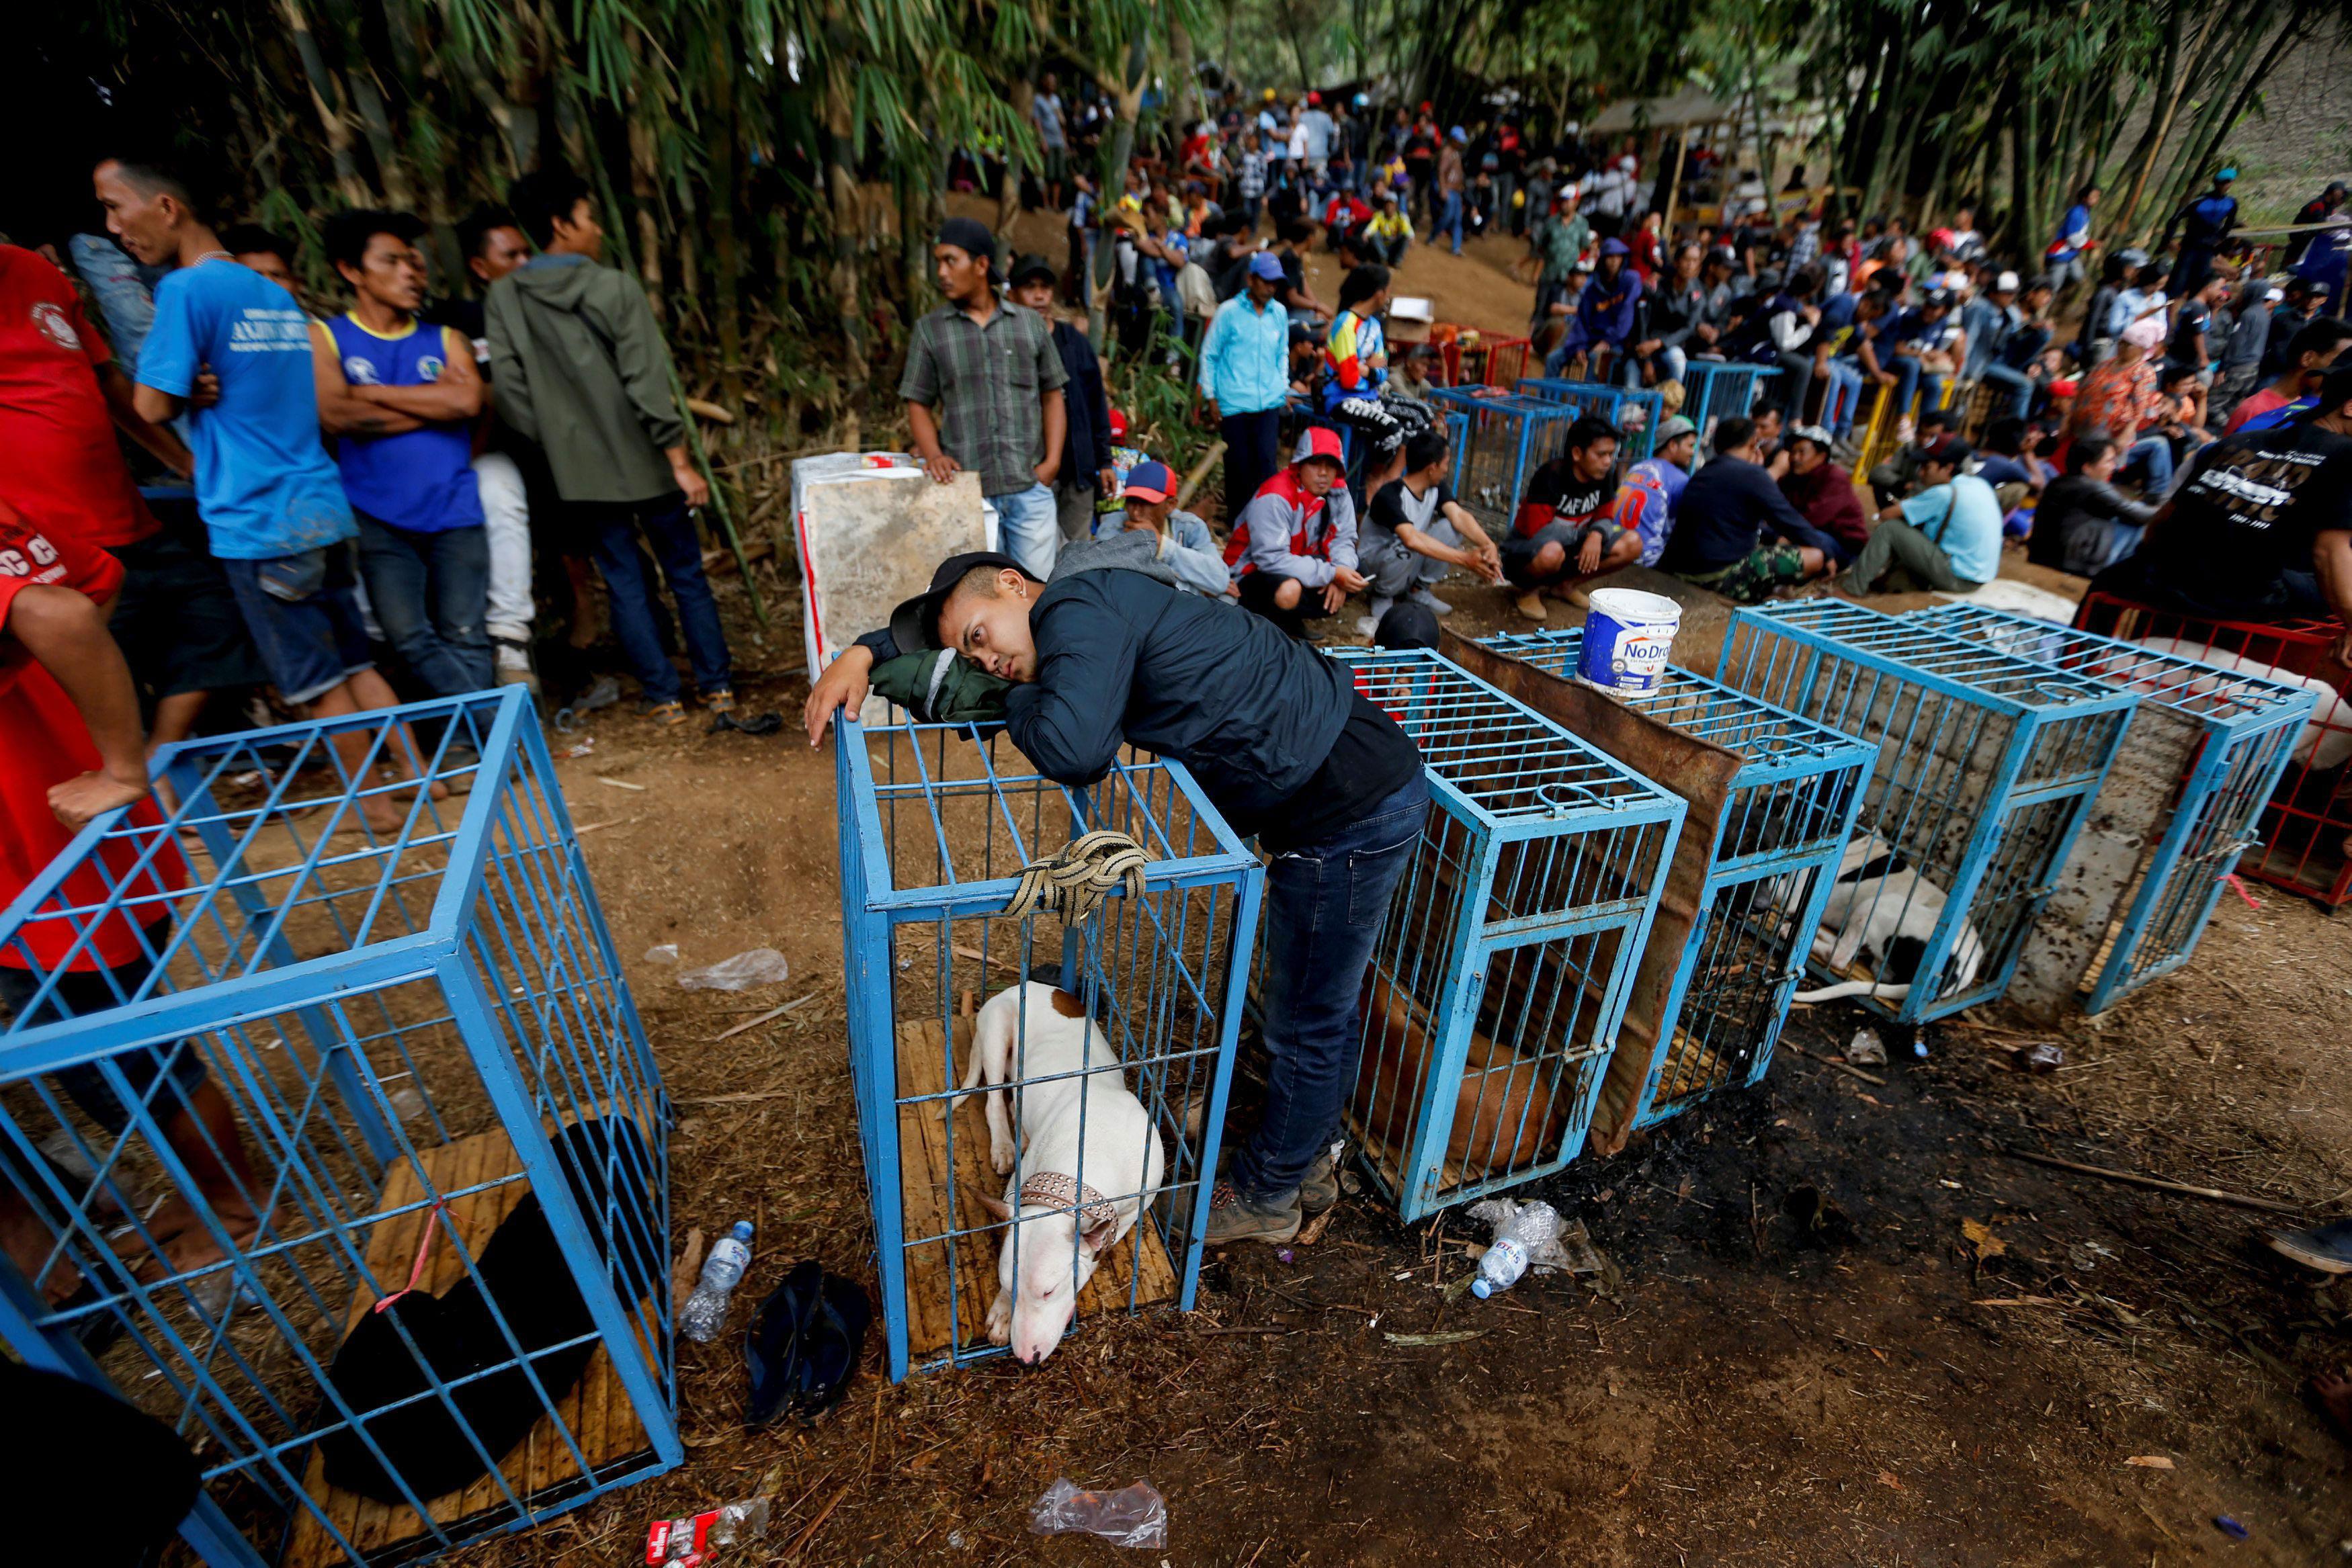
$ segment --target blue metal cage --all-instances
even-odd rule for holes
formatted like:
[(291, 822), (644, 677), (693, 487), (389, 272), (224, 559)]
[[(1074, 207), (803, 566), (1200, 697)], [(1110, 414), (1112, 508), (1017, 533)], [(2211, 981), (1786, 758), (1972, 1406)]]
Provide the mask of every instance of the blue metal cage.
[[(1741, 760), (1726, 799), (1715, 812), (1694, 915), (1675, 952), (1644, 957), (1672, 967), (1656, 1019), (1643, 1023), (1656, 1042), (1645, 1058), (1621, 1041), (1602, 1091), (1601, 1124), (1629, 1130), (1673, 1116), (1720, 1087), (1758, 1082), (1766, 1072), (1830, 889), (1828, 875), (1848, 841), (1875, 755), (1864, 742), (1670, 665), (1654, 691), (1618, 695), (1625, 706), (1661, 724), (1737, 754)], [(1483, 644), (1564, 679), (1575, 677), (1582, 630), (1498, 634)], [(1683, 854), (1698, 829), (1696, 814), (1684, 831)]]
[(1879, 753), (1853, 838), (1842, 861), (1810, 962), (1834, 983), (1864, 987), (1864, 1004), (1908, 1024), (1922, 1022), (2002, 995), (2113, 760), (2134, 699), (2100, 683), (1844, 601), (1819, 598), (1741, 609), (1735, 618), (1718, 667), (1723, 684), (1874, 744)]
[(2085, 1011), (2101, 1012), (2132, 990), (2189, 961), (2242, 852), (2257, 842), (2257, 821), (2316, 703), (2315, 693), (2300, 687), (1997, 610), (1954, 603), (1905, 619), (2092, 679), (2137, 699), (2130, 738), (2098, 798), (2084, 843), (2069, 862), (2069, 877), (2025, 955), (2024, 968), (2047, 967), (2050, 992), (2083, 996)]
[(1551, 378), (1538, 377), (1519, 380), (1517, 389), (1520, 394), (1569, 407), (1578, 414), (1591, 414), (1618, 430), (1621, 435), (1620, 461), (1629, 463), (1654, 456), (1656, 429), (1662, 418), (1662, 396), (1656, 392)]
[[(522, 1528), (680, 1462), (668, 1291), (667, 1103), (526, 693), (504, 691), (184, 743), (162, 756), (170, 795), (98, 819), (0, 916), (0, 958), (16, 973), (0, 1040), (0, 1201), (25, 1243), (0, 1270), (0, 1334), (26, 1362), (107, 1387), (173, 1427), (198, 1457), (206, 1490), (181, 1535), (214, 1566), (410, 1562), (494, 1531)], [(374, 1315), (410, 1289), (467, 1296), (478, 1336), (459, 1355), (404, 1312)], [(365, 1326), (381, 1336), (346, 1369), (337, 1349)]]
[(1365, 1166), (1407, 1219), (1557, 1170), (1580, 1151), (1686, 809), (1682, 800), (1431, 651), (1333, 651), (1351, 667), (1358, 689), (1403, 726), (1420, 747), (1433, 800), (1419, 850), (1391, 902), (1366, 981), (1366, 1039), (1349, 1112)]
[[(1138, 1217), (1087, 1278), (1076, 1278), (1077, 1315), (1193, 1301), (1242, 1000), (1264, 871), (1180, 764), (1129, 751), (1094, 786), (1070, 789), (1041, 776), (997, 727), (865, 726), (845, 719), (839, 750), (840, 855), (851, 1061), (877, 1244), (890, 1376), (1005, 1354), (987, 1322), (1006, 1247), (1019, 1292), (1017, 1229), (987, 1212), (980, 1196), (1004, 1187), (979, 1099), (956, 1103), (978, 1003), (1019, 985), (1017, 1041), (1006, 1084), (1033, 1090), (1078, 1075), (1088, 1095), (1101, 1074), (1027, 1071), (1046, 985), (1073, 998), (1118, 1058), (1119, 1081), (1141, 1103), (1162, 1155), (1159, 1180), (1111, 1179), (1083, 1168), (1064, 1173)], [(1114, 894), (1076, 924), (1051, 914), (1005, 915), (1024, 869), (1097, 829), (1126, 832), (1150, 857), (1140, 897)], [(1014, 1159), (1029, 1146), (1016, 1128)]]
[(1466, 424), (1455, 446), (1453, 486), (1456, 497), (1496, 539), (1506, 536), (1513, 524), (1528, 481), (1538, 467), (1561, 453), (1575, 412), (1563, 405), (1509, 393), (1484, 392), (1477, 389), (1433, 388), (1430, 397), (1449, 412), (1463, 414)]
[(1680, 413), (1692, 420), (1697, 431), (1700, 453), (1711, 455), (1714, 450), (1713, 431), (1721, 418), (1751, 413), (1760, 381), (1780, 374), (1778, 367), (1693, 359), (1686, 363), (1683, 378), (1685, 398)]

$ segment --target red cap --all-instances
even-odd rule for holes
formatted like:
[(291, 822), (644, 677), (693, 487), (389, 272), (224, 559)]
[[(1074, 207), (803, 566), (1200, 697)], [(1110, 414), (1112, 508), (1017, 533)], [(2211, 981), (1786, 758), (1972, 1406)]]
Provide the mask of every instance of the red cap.
[(1307, 103), (1311, 106), (1318, 106), (1321, 100), (1319, 91), (1310, 90), (1306, 97)]
[(1109, 413), (1109, 427), (1111, 435), (1115, 438), (1124, 438), (1128, 433), (1128, 423), (1122, 412), (1113, 408)]
[(1305, 451), (1293, 460), (1299, 463), (1326, 458), (1344, 470), (1345, 459), (1341, 441), (1338, 433), (1327, 426), (1310, 426), (1304, 437)]

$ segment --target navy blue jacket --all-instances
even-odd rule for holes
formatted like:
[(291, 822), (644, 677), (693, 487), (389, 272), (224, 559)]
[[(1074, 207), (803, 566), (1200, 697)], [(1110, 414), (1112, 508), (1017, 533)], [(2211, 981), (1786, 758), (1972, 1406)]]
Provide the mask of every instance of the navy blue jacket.
[[(1356, 694), (1349, 667), (1286, 635), (1265, 617), (1177, 588), (1164, 575), (1129, 569), (1068, 568), (1075, 548), (1030, 610), (1038, 663), (1036, 678), (1006, 694), (1006, 727), (1012, 740), (1049, 779), (1077, 788), (1102, 779), (1127, 743), (1183, 762), (1237, 833), (1261, 835), (1272, 848), (1307, 842), (1343, 825), (1403, 785), (1419, 765), (1417, 750), (1401, 728)], [(1318, 778), (1345, 730), (1363, 732), (1344, 751), (1346, 778)], [(859, 639), (882, 660), (897, 652), (886, 631)]]
[(1052, 335), (1069, 381), (1065, 396), (1067, 428), (1059, 484), (1092, 486), (1099, 470), (1110, 465), (1111, 438), (1105, 383), (1100, 363), (1085, 334), (1067, 321), (1056, 321)]
[(1793, 544), (1822, 549), (1834, 559), (1843, 559), (1840, 547), (1802, 517), (1761, 465), (1720, 455), (1702, 466), (1685, 487), (1659, 567), (1667, 572), (1686, 575), (1706, 574), (1730, 565), (1757, 549), (1765, 531)]

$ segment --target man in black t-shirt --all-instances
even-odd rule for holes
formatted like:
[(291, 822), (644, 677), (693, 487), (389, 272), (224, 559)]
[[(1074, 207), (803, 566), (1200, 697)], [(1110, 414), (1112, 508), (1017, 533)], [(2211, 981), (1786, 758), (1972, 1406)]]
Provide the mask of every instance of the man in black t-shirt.
[(1441, 616), (1452, 608), (1432, 591), (1452, 567), (1459, 566), (1493, 584), (1504, 580), (1498, 549), (1471, 515), (1454, 497), (1445, 480), (1452, 468), (1452, 448), (1444, 433), (1432, 428), (1413, 435), (1405, 445), (1405, 470), (1397, 481), (1383, 486), (1372, 500), (1359, 537), (1359, 568), (1368, 580), (1369, 613), (1357, 624), (1360, 634), (1373, 636), (1394, 601), (1406, 600)]
[(1542, 596), (1579, 574), (1574, 553), (1584, 528), (1605, 518), (1619, 485), (1615, 462), (1620, 444), (1618, 431), (1605, 421), (1589, 414), (1578, 417), (1567, 431), (1562, 455), (1543, 465), (1526, 482), (1507, 538), (1499, 544), (1503, 570), (1513, 585), (1523, 591), (1515, 606), (1522, 616), (1539, 622), (1549, 619)]
[[(2222, 437), (2199, 453), (2135, 555), (2102, 574), (2094, 586), (2126, 596), (2217, 619), (2278, 621), (2332, 613), (2352, 628), (2352, 368), (2329, 374), (2313, 415), (2295, 423)], [(2352, 631), (2345, 632), (2334, 650), (2336, 661), (2352, 668)]]

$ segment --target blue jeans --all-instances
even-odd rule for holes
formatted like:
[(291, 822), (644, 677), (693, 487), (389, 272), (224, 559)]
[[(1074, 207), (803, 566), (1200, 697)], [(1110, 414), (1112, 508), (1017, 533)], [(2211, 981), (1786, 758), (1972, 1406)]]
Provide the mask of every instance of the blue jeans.
[(1843, 438), (1849, 434), (1858, 406), (1865, 377), (1859, 361), (1850, 358), (1832, 358), (1828, 366), (1829, 385), (1822, 421), (1835, 438)]
[(2010, 398), (2009, 416), (2021, 419), (2025, 418), (2031, 404), (2032, 383), (2024, 373), (2001, 364), (1991, 364), (1985, 369), (1982, 380), (1987, 386), (2001, 389)]
[[(731, 663), (713, 596), (702, 569), (699, 538), (680, 494), (674, 492), (642, 503), (575, 503), (573, 510), (611, 596), (614, 630), (646, 697), (657, 703), (678, 700), (682, 686), (677, 671), (664, 653), (657, 623), (656, 586), (644, 570), (636, 537), (642, 528), (674, 598), (698, 690), (705, 695), (730, 688)], [(1049, 492), (1046, 520), (1054, 522)]]
[(2141, 438), (2129, 448), (2125, 460), (2117, 468), (2117, 477), (2137, 474), (2141, 478), (2143, 493), (2149, 501), (2160, 500), (2168, 493), (2173, 476), (2174, 461), (2169, 444), (2160, 434)]
[(489, 559), (487, 528), (478, 525), (426, 533), (402, 528), (359, 512), (360, 568), (379, 626), (414, 677), (435, 696), (457, 696), (493, 685), (493, 658), (486, 624)]
[(1056, 505), (1051, 487), (1033, 483), (1028, 488), (986, 497), (987, 501), (998, 511), (1001, 549), (1013, 558), (1031, 575), (1043, 580), (1049, 576), (1062, 543)]
[(367, 634), (357, 601), (352, 546), (342, 541), (295, 555), (257, 560), (226, 559), (219, 563), (268, 676), (288, 706), (301, 707), (373, 667)]
[(1913, 395), (1918, 390), (1920, 379), (1920, 364), (1916, 357), (1895, 355), (1882, 361), (1882, 367), (1895, 377), (1895, 383), (1888, 392), (1894, 400), (1888, 427), (1891, 431), (1894, 420), (1899, 419), (1909, 413)]
[(1453, 253), (1457, 256), (1461, 253), (1463, 236), (1464, 207), (1462, 193), (1456, 190), (1444, 193), (1443, 207), (1432, 239), (1450, 233), (1453, 243)]
[(1228, 1178), (1236, 1194), (1255, 1204), (1279, 1204), (1295, 1193), (1314, 1159), (1338, 1136), (1342, 1106), (1354, 1083), (1363, 1035), (1360, 1002), (1365, 975), (1392, 894), (1421, 839), (1429, 799), (1424, 775), (1419, 772), (1358, 820), (1322, 839), (1273, 855), (1266, 883), (1264, 1042), (1270, 1061), (1266, 1098), (1260, 1124), (1233, 1162)]

